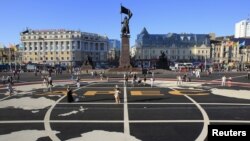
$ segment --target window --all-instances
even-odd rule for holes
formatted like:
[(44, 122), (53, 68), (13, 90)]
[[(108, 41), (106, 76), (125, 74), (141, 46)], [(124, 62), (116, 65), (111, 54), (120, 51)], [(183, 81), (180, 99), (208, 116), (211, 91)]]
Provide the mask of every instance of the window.
[(53, 55), (53, 52), (50, 52), (51, 55)]
[(53, 60), (53, 57), (51, 57), (51, 60)]
[(96, 43), (95, 46), (95, 50), (98, 50), (98, 43)]
[(37, 55), (37, 52), (35, 52), (35, 55)]
[(67, 53), (68, 54), (69, 54), (68, 50)]
[(80, 49), (80, 41), (77, 41), (77, 49)]
[(90, 50), (94, 49), (93, 48), (93, 43), (90, 43)]
[(85, 42), (84, 44), (85, 50), (88, 50), (88, 42)]
[(64, 52), (61, 52), (61, 54), (64, 54)]
[(49, 53), (45, 52), (45, 56), (46, 55)]
[(58, 52), (55, 53), (58, 54)]
[(104, 43), (101, 43), (100, 46), (100, 50), (104, 50)]
[(64, 57), (61, 57), (61, 60), (64, 60)]

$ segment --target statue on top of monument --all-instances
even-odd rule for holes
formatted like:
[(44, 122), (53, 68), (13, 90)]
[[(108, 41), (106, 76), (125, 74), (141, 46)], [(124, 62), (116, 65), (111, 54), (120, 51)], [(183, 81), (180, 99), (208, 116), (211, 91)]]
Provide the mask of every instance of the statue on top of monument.
[(122, 30), (121, 28), (122, 35), (126, 35), (130, 34), (129, 25), (129, 21), (131, 18), (133, 14), (132, 13), (130, 10), (122, 6), (121, 7), (121, 15), (123, 13), (128, 15), (129, 16), (125, 16), (124, 19), (121, 23), (122, 25), (123, 23)]

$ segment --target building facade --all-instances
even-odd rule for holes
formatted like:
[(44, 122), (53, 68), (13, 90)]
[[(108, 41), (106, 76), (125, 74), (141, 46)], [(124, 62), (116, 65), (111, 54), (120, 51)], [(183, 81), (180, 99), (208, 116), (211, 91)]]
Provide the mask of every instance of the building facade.
[(243, 38), (250, 37), (250, 20), (249, 18), (245, 20), (243, 20), (235, 24), (235, 38)]
[(117, 60), (119, 61), (121, 46), (121, 42), (119, 40), (115, 39), (110, 39), (109, 42), (109, 47), (108, 56), (108, 60), (111, 61)]
[(133, 56), (138, 66), (151, 67), (156, 65), (156, 61), (160, 58), (159, 57), (163, 51), (164, 52), (169, 62), (177, 62), (181, 61), (188, 62), (195, 62), (193, 61), (205, 62), (205, 60), (210, 60), (210, 38), (209, 34), (185, 34), (187, 33), (179, 34), (174, 33), (164, 34), (149, 34), (145, 27), (140, 34), (137, 37), (135, 46), (132, 48), (131, 53)]
[(250, 62), (249, 55), (250, 51), (249, 49), (250, 43), (250, 39), (248, 38), (235, 38), (232, 36), (228, 36), (226, 37), (217, 37), (215, 40), (211, 40), (211, 52), (212, 62), (215, 64), (224, 64), (233, 68), (241, 69), (244, 65), (249, 63)]
[(67, 66), (72, 65), (81, 65), (85, 61), (87, 61), (89, 55), (91, 57), (93, 62), (103, 62), (107, 61), (108, 49), (108, 38), (97, 34), (78, 31), (61, 29), (59, 30), (32, 30), (30, 29), (20, 33), (22, 43), (24, 48), (23, 55), (23, 62), (26, 63), (30, 62), (35, 63), (42, 64), (46, 63), (47, 64), (54, 65), (59, 64)]

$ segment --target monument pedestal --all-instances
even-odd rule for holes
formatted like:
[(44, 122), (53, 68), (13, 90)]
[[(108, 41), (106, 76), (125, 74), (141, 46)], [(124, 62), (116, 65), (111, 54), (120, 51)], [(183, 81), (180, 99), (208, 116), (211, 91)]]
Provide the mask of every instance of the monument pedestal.
[(126, 69), (131, 68), (130, 59), (130, 53), (129, 49), (130, 49), (129, 45), (130, 45), (129, 41), (130, 35), (123, 35), (125, 34), (121, 35), (122, 46), (121, 48), (120, 57), (119, 64), (119, 68), (123, 68)]

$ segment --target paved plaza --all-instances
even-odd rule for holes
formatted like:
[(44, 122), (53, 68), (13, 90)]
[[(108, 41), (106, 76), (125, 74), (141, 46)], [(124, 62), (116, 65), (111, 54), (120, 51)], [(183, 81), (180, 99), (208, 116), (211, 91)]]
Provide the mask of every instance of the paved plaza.
[[(233, 80), (231, 87), (220, 85), (221, 81), (221, 77), (225, 73), (215, 73), (210, 76), (203, 75), (201, 78), (193, 78), (192, 82), (185, 82), (181, 85), (177, 85), (175, 78), (175, 73), (156, 75), (156, 79), (152, 88), (148, 79), (145, 85), (143, 84), (132, 86), (131, 81), (126, 85), (123, 81), (123, 76), (110, 76), (109, 80), (105, 79), (101, 80), (98, 78), (94, 79), (87, 75), (82, 75), (81, 84), (79, 88), (66, 76), (59, 77), (54, 82), (53, 92), (48, 92), (46, 87), (42, 85), (40, 78), (22, 76), (27, 80), (20, 81), (14, 85), (15, 94), (11, 96), (6, 95), (7, 91), (4, 85), (1, 85), (0, 94), (0, 140), (15, 140), (17, 139), (30, 141), (69, 140), (106, 140), (120, 140), (135, 141), (139, 140), (148, 141), (161, 141), (165, 140), (174, 141), (181, 141), (206, 140), (207, 136), (207, 125), (212, 124), (250, 124), (250, 80), (247, 79), (245, 73), (227, 73), (226, 76), (231, 76)], [(71, 103), (67, 103), (66, 90), (68, 85), (73, 89), (74, 97), (76, 101)], [(121, 104), (116, 104), (114, 98), (114, 90), (116, 84), (121, 90)]]

